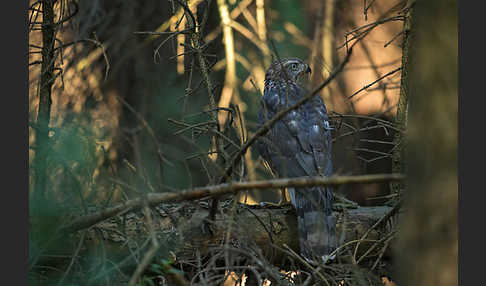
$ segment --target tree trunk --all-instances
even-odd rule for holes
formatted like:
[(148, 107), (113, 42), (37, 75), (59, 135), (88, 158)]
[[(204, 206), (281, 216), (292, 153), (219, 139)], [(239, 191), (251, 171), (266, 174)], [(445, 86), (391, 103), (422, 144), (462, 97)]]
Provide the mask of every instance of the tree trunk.
[(55, 62), (54, 48), (55, 38), (54, 7), (54, 0), (42, 0), (42, 14), (43, 18), (42, 31), (42, 59), (38, 110), (36, 128), (36, 138), (34, 166), (35, 173), (34, 196), (37, 202), (45, 198), (48, 183), (47, 168), (47, 164), (49, 148), (49, 127), (52, 101), (51, 96), (52, 86), (55, 80), (54, 68)]
[[(401, 81), (399, 98), (395, 120), (398, 126), (406, 131), (407, 125), (408, 108), (409, 104), (408, 102), (409, 88), (409, 52), (411, 48), (411, 45), (414, 41), (414, 31), (412, 31), (412, 27), (414, 19), (413, 11), (414, 11), (413, 7), (410, 7), (406, 14), (403, 31), (402, 54), (402, 60)], [(402, 173), (402, 174), (406, 173), (407, 162), (405, 154), (406, 150), (406, 144), (405, 133), (397, 132), (394, 137), (394, 149), (392, 155), (392, 172)], [(392, 193), (399, 195), (404, 188), (404, 182), (391, 182), (390, 184)], [(411, 5), (414, 0), (409, 0), (407, 5)]]
[(407, 159), (408, 157), (408, 175), (407, 192), (404, 196), (406, 200), (406, 212), (401, 221), (401, 230), (396, 250), (399, 272), (398, 285), (458, 285), (457, 257), (458, 253), (457, 162), (457, 116), (458, 112), (457, 91), (457, 56), (458, 50), (457, 27), (457, 1), (448, 1), (417, 1), (414, 6), (414, 18), (411, 32), (415, 34), (408, 53), (409, 70), (407, 80), (409, 88), (409, 113)]

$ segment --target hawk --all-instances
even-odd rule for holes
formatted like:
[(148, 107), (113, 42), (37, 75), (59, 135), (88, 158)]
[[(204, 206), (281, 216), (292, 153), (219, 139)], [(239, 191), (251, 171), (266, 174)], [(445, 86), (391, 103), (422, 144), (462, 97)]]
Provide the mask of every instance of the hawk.
[[(326, 108), (320, 96), (316, 95), (296, 109), (291, 111), (274, 125), (266, 134), (258, 139), (255, 147), (274, 173), (279, 177), (332, 176), (333, 168), (331, 156), (331, 129)], [(291, 203), (296, 211), (298, 222), (298, 229), (301, 255), (310, 261), (327, 261), (331, 252), (336, 249), (337, 243), (334, 220), (332, 214), (332, 192), (330, 187), (288, 188)], [(286, 58), (279, 61), (274, 61), (265, 73), (265, 80), (264, 91), (258, 116), (258, 125), (262, 125), (279, 111), (293, 105), (307, 94), (305, 89), (298, 83), (302, 76), (311, 72), (310, 67), (298, 58)]]

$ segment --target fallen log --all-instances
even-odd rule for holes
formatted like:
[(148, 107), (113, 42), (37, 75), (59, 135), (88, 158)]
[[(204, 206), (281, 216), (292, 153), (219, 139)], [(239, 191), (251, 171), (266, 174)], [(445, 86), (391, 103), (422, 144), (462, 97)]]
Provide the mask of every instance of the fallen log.
[[(206, 232), (202, 226), (208, 213), (206, 210), (198, 210), (192, 216), (189, 222), (182, 231), (183, 245), (175, 251), (178, 260), (194, 260), (197, 251), (201, 256), (210, 255), (211, 251), (223, 245), (231, 228), (229, 245), (237, 246), (243, 244), (253, 243), (260, 248), (265, 257), (278, 260), (282, 258), (272, 245), (282, 248), (287, 245), (299, 254), (299, 244), (295, 211), (291, 207), (269, 208), (254, 208), (245, 206), (239, 208), (233, 217), (228, 214), (219, 217), (212, 224), (212, 233)], [(390, 207), (381, 206), (377, 207), (360, 207), (343, 211), (332, 212), (337, 222), (336, 229), (337, 235), (341, 245), (346, 244), (353, 246), (369, 231), (365, 240), (361, 241), (359, 250), (356, 254), (360, 255), (369, 248), (369, 246), (387, 234), (388, 230), (386, 226), (379, 225), (370, 230), (377, 222), (391, 211)]]
[[(196, 262), (198, 257), (210, 257), (222, 247), (228, 237), (230, 246), (238, 248), (250, 245), (261, 250), (261, 254), (275, 265), (282, 265), (286, 255), (277, 248), (286, 245), (299, 254), (299, 243), (297, 229), (297, 220), (294, 209), (290, 206), (282, 207), (260, 207), (239, 205), (233, 213), (231, 206), (222, 207), (223, 215), (218, 215), (216, 221), (211, 224), (212, 233), (206, 231), (202, 226), (208, 214), (208, 208), (200, 207), (204, 202), (200, 201), (199, 205), (191, 204), (184, 206), (180, 204), (170, 204), (162, 205), (152, 208), (152, 220), (154, 224), (154, 229), (161, 245), (159, 257), (173, 257), (179, 262)], [(142, 255), (150, 245), (150, 235), (146, 220), (142, 212), (138, 211), (115, 216), (92, 227), (88, 230), (82, 253), (90, 253), (103, 245), (103, 251), (106, 251), (106, 258), (116, 263), (120, 267), (134, 267), (138, 264), (136, 257)], [(384, 224), (376, 224), (391, 212), (392, 208), (384, 206), (377, 207), (361, 207), (332, 212), (337, 222), (336, 228), (340, 245), (348, 245), (352, 252), (344, 252), (345, 256), (353, 252), (357, 242), (361, 240), (357, 255), (358, 258), (378, 240), (388, 235), (389, 231)], [(67, 240), (63, 238), (59, 245), (66, 245), (66, 242), (72, 240), (74, 245), (79, 239), (79, 233), (71, 235), (71, 239)], [(72, 247), (66, 247), (65, 251), (54, 254), (64, 254), (67, 258), (61, 261), (67, 262)], [(373, 252), (366, 255), (375, 255), (380, 248)], [(367, 232), (366, 239), (362, 239)]]

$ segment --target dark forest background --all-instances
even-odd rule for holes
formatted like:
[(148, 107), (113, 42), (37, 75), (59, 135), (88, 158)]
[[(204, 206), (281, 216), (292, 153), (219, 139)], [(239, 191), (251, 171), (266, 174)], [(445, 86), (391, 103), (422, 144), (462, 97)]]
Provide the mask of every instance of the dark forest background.
[[(346, 57), (351, 46), (353, 52), (343, 70), (318, 94), (324, 99), (333, 123), (333, 156), (336, 175), (406, 174), (410, 180), (401, 183), (384, 181), (365, 184), (343, 184), (335, 187), (335, 193), (365, 207), (380, 206), (401, 207), (404, 196), (417, 209), (431, 211), (412, 219), (435, 218), (430, 224), (424, 222), (419, 229), (404, 216), (405, 241), (394, 236), (398, 243), (397, 259), (402, 259), (400, 247), (434, 249), (439, 236), (445, 244), (438, 254), (423, 258), (423, 262), (441, 260), (448, 271), (406, 276), (393, 266), (374, 267), (370, 272), (376, 278), (407, 277), (398, 285), (453, 285), (457, 283), (457, 224), (447, 227), (443, 221), (457, 220), (457, 3), (453, 1), (362, 1), (180, 0), (108, 1), (32, 0), (28, 12), (29, 30), (29, 205), (30, 210), (29, 277), (33, 285), (54, 284), (131, 284), (138, 268), (118, 269), (121, 274), (115, 279), (108, 270), (115, 259), (106, 258), (110, 250), (85, 245), (103, 243), (79, 231), (59, 241), (58, 227), (78, 218), (148, 193), (173, 192), (232, 181), (254, 181), (274, 178), (251, 146), (229, 176), (222, 181), (222, 176), (237, 152), (257, 131), (256, 120), (265, 72), (271, 61), (281, 57), (299, 57), (311, 66), (312, 74), (305, 84), (311, 90), (327, 79)], [(164, 279), (150, 279), (138, 272), (139, 285), (179, 285), (177, 267), (170, 262), (171, 241), (165, 237), (160, 242), (159, 268)], [(236, 201), (252, 205), (265, 201), (278, 202), (282, 193), (278, 190), (246, 190), (231, 198)], [(375, 285), (370, 279), (364, 284), (356, 276), (340, 285)], [(416, 250), (417, 257), (403, 256), (402, 262), (412, 264), (428, 251)], [(418, 247), (413, 242), (417, 238), (428, 243)], [(399, 219), (392, 222), (399, 229)], [(59, 262), (56, 256), (66, 256)], [(394, 257), (385, 263), (393, 264)]]

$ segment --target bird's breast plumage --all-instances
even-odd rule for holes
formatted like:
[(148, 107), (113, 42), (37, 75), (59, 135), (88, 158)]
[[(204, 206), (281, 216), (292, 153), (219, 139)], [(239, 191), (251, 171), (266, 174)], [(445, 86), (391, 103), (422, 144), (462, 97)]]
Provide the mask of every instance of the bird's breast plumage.
[[(331, 154), (331, 129), (327, 112), (324, 104), (319, 95), (315, 96), (300, 106), (296, 109), (291, 111), (275, 124), (265, 136), (265, 140), (256, 146), (263, 158), (268, 161), (284, 161), (288, 158), (298, 162), (300, 156), (300, 162), (304, 165), (300, 171), (295, 176), (315, 175), (324, 170), (324, 175), (331, 175), (332, 171)], [(280, 111), (293, 105), (304, 96), (307, 94), (304, 89), (295, 83), (268, 81), (265, 86), (264, 93), (262, 100), (262, 106), (259, 112), (258, 120), (260, 125), (269, 120)], [(281, 172), (281, 166), (274, 166), (276, 173)], [(287, 171), (285, 175), (290, 175)], [(309, 162), (312, 160), (316, 162)]]

